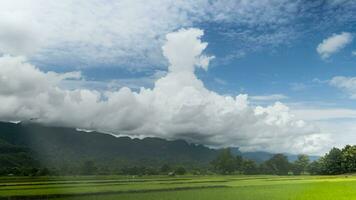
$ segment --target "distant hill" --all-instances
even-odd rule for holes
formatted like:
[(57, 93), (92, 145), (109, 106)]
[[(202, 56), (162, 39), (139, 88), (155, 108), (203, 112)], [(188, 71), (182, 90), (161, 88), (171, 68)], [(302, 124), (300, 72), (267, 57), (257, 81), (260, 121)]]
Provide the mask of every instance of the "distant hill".
[[(29, 123), (20, 123), (16, 124), (12, 123), (0, 122), (0, 164), (17, 166), (23, 164), (40, 165), (48, 167), (54, 167), (65, 168), (69, 166), (79, 167), (83, 162), (90, 160), (95, 162), (100, 166), (114, 166), (120, 167), (138, 165), (158, 167), (164, 164), (181, 165), (191, 167), (195, 167), (207, 166), (217, 155), (219, 151), (202, 145), (192, 144), (182, 140), (169, 141), (164, 139), (156, 138), (133, 139), (128, 137), (117, 137), (107, 134), (95, 132), (87, 132), (79, 131), (73, 128), (53, 127), (48, 127), (37, 124)], [(235, 155), (240, 155), (258, 162), (262, 162), (270, 158), (273, 154), (266, 152), (240, 152), (238, 148), (230, 148)], [(295, 155), (288, 155), (293, 157)]]
[[(257, 151), (253, 152), (239, 152), (241, 153), (237, 155), (239, 155), (243, 156), (243, 157), (248, 159), (253, 160), (258, 163), (261, 163), (271, 158), (274, 154), (274, 153), (267, 152), (263, 151)], [(287, 157), (290, 162), (297, 160), (298, 155), (286, 153), (284, 153)], [(309, 156), (310, 160), (312, 161), (316, 160), (320, 158), (320, 156)]]

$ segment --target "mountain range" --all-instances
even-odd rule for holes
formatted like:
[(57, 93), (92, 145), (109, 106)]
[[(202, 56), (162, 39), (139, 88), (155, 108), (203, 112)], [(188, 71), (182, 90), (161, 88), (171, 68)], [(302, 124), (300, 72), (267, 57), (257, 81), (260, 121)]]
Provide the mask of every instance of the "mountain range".
[[(74, 128), (50, 127), (34, 123), (18, 123), (0, 122), (0, 166), (42, 165), (40, 166), (63, 168), (70, 166), (77, 167), (84, 162), (89, 160), (94, 162), (101, 166), (114, 166), (118, 167), (129, 166), (145, 166), (158, 167), (164, 164), (178, 165), (182, 165), (190, 167), (201, 167), (208, 166), (211, 161), (218, 155), (219, 149), (210, 148), (200, 144), (189, 143), (183, 140), (169, 140), (149, 137), (141, 139), (126, 137), (117, 137), (106, 133), (80, 131)], [(230, 149), (234, 155), (238, 155), (258, 162), (262, 162), (272, 157), (272, 153), (265, 152), (261, 151), (257, 152), (241, 152), (238, 148), (234, 147)], [(287, 154), (290, 160), (294, 160), (296, 155)], [(318, 157), (311, 157), (312, 160)]]

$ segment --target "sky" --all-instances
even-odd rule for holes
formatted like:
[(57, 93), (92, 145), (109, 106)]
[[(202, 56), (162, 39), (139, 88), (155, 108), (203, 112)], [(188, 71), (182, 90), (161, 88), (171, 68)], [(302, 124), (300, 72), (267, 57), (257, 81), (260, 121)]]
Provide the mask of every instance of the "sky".
[(214, 147), (238, 146), (244, 151), (260, 150), (274, 152), (305, 153), (321, 155), (331, 148), (356, 143), (356, 15), (356, 2), (345, 0), (295, 0), (189, 0), (185, 1), (163, 0), (103, 0), (58, 0), (1, 0), (0, 5), (0, 121), (33, 121), (45, 124), (101, 131), (117, 135), (126, 135), (134, 137), (160, 137), (170, 139), (182, 139)]

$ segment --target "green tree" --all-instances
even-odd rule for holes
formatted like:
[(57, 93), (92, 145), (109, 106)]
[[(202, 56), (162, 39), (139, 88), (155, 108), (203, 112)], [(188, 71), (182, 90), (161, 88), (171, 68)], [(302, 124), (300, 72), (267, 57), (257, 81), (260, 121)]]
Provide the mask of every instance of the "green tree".
[(325, 159), (321, 158), (318, 160), (314, 161), (309, 164), (307, 170), (310, 174), (315, 175), (325, 174), (323, 173), (325, 172), (324, 165), (324, 160)]
[(342, 168), (343, 168), (345, 172), (350, 173), (356, 172), (356, 147), (355, 145), (351, 146), (352, 145), (347, 145), (341, 150), (342, 152), (342, 159), (343, 157), (342, 164)]
[(241, 172), (243, 171), (243, 164), (244, 160), (242, 156), (238, 155), (236, 155), (235, 158), (235, 170), (237, 170)]
[(186, 173), (186, 169), (184, 167), (180, 166), (181, 167), (177, 167), (175, 170), (175, 174), (180, 175), (184, 175)]
[(258, 167), (255, 161), (246, 159), (244, 159), (242, 163), (242, 170), (244, 174), (258, 174)]
[(325, 173), (328, 174), (340, 174), (344, 173), (343, 164), (343, 160), (344, 160), (342, 151), (340, 149), (333, 147), (324, 157)]
[(307, 171), (307, 168), (309, 164), (310, 160), (308, 156), (304, 154), (301, 154), (300, 156), (299, 154), (297, 160), (293, 163), (292, 168), (293, 174), (295, 175), (299, 175), (304, 172)]
[(265, 166), (267, 167), (267, 170), (273, 174), (280, 175), (287, 175), (290, 169), (290, 164), (286, 156), (282, 154), (275, 154), (274, 156), (265, 162)]
[(216, 159), (215, 159), (210, 163), (212, 164), (214, 168), (218, 173), (227, 174), (234, 172), (236, 169), (236, 161), (235, 157), (231, 154), (231, 152), (229, 148), (221, 150)]

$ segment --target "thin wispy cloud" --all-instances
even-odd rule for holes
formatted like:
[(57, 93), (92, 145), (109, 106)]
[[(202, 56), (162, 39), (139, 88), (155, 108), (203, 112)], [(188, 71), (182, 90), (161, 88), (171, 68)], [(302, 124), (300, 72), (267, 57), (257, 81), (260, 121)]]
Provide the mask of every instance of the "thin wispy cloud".
[[(164, 41), (164, 36), (168, 33), (182, 27), (203, 26), (207, 24), (221, 24), (221, 27), (216, 28), (217, 34), (224, 37), (235, 51), (228, 54), (224, 60), (238, 59), (249, 52), (265, 48), (269, 49), (277, 46), (289, 44), (312, 27), (303, 27), (303, 22), (307, 18), (318, 19), (320, 16), (315, 16), (310, 13), (298, 12), (314, 8), (312, 3), (305, 1), (274, 0), (270, 1), (253, 0), (249, 1), (218, 0), (210, 1), (206, 0), (177, 2), (172, 0), (139, 1), (131, 0), (100, 2), (96, 0), (79, 0), (74, 3), (69, 0), (58, 1), (32, 0), (24, 2), (20, 0), (2, 0), (0, 4), (0, 52), (5, 54), (20, 55), (28, 55), (30, 60), (47, 67), (60, 66), (66, 66), (78, 68), (107, 66), (124, 67), (130, 70), (148, 70), (152, 68), (164, 68), (166, 63), (160, 49)], [(351, 12), (345, 8), (343, 13), (338, 13), (340, 22), (352, 20)], [(344, 4), (326, 2), (325, 7), (331, 10), (335, 7), (344, 6)], [(319, 28), (328, 27), (327, 22), (320, 22)], [(323, 47), (321, 51), (326, 58), (329, 54)], [(345, 6), (349, 8), (354, 4)], [(332, 23), (331, 19), (327, 19)]]
[(330, 85), (340, 89), (348, 94), (351, 99), (356, 99), (356, 77), (334, 76), (329, 82)]
[(315, 121), (331, 120), (342, 119), (356, 119), (356, 110), (352, 109), (342, 108), (301, 108), (297, 109), (294, 109), (292, 113), (296, 115), (298, 118), (302, 118), (306, 120)]
[(269, 95), (264, 95), (256, 96), (252, 96), (248, 97), (252, 100), (257, 101), (276, 101), (281, 100), (288, 99), (288, 97), (282, 94), (273, 94)]
[(296, 91), (302, 91), (308, 88), (307, 87), (304, 83), (291, 83), (290, 86), (291, 90)]

